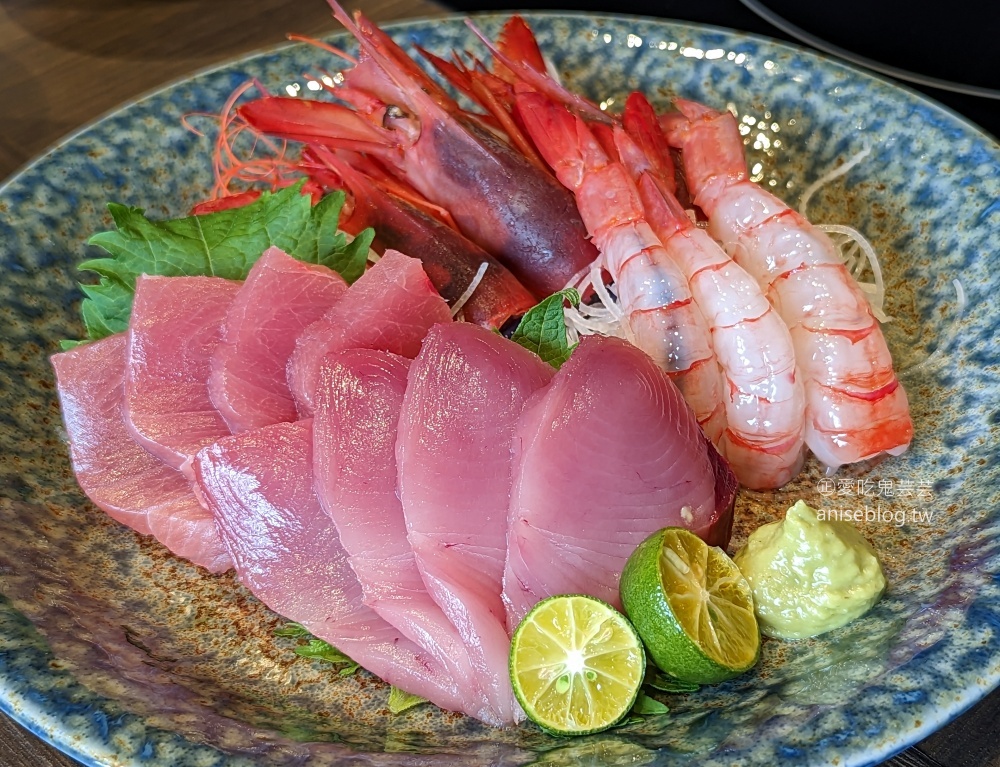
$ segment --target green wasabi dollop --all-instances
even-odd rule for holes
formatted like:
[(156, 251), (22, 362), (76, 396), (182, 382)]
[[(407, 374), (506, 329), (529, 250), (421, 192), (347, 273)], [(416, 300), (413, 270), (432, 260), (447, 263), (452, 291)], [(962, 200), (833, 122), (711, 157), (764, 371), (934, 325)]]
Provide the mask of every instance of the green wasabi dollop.
[(751, 534), (745, 547), (736, 554), (734, 561), (751, 586), (757, 615), (762, 633), (781, 639), (803, 639), (821, 634), (847, 624), (870, 610), (885, 591), (886, 581), (875, 551), (854, 526), (847, 522), (823, 520), (817, 517), (816, 511), (800, 500), (788, 510), (783, 520), (763, 525)]

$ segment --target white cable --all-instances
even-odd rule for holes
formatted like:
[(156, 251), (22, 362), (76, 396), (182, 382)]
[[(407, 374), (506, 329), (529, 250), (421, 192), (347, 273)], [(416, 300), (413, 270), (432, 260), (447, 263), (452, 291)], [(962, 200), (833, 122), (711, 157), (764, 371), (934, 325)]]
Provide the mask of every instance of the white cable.
[(766, 21), (792, 37), (823, 52), (846, 60), (852, 63), (888, 76), (923, 86), (989, 99), (1000, 99), (1000, 90), (954, 82), (924, 75), (881, 63), (827, 42), (789, 22), (755, 0), (739, 0), (742, 4)]

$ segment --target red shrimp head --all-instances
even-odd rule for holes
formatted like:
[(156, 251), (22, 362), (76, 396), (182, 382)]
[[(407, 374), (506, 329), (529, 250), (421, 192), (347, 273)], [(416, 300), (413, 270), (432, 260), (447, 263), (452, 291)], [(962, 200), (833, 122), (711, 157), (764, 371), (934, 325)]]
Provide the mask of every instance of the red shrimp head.
[(239, 106), (238, 114), (258, 131), (307, 144), (317, 144), (333, 148), (342, 147), (383, 155), (400, 150), (416, 139), (407, 131), (402, 132), (404, 142), (399, 140), (400, 131), (390, 131), (375, 125), (358, 113), (340, 104), (286, 97), (264, 97)]

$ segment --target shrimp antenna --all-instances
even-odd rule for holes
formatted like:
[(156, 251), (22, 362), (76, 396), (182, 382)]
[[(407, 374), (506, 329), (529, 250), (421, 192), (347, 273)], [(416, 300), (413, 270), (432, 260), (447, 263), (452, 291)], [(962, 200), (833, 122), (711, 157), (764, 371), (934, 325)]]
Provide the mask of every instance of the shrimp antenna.
[(391, 81), (417, 101), (430, 101), (435, 106), (446, 111), (453, 105), (457, 108), (451, 96), (409, 57), (399, 45), (362, 14), (356, 10), (353, 20), (336, 0), (326, 0), (332, 9), (334, 17), (356, 38), (362, 50), (368, 53), (374, 62)]
[(590, 101), (566, 89), (548, 76), (503, 53), (476, 26), (468, 17), (465, 22), (469, 28), (487, 47), (496, 58), (509, 69), (520, 76), (526, 82), (546, 95), (560, 103), (573, 108), (590, 119), (601, 122), (612, 122), (611, 117)]
[(294, 33), (290, 33), (286, 35), (288, 40), (296, 42), (303, 42), (326, 51), (356, 66), (359, 62), (356, 58), (342, 50), (332, 45), (318, 39), (303, 35)]

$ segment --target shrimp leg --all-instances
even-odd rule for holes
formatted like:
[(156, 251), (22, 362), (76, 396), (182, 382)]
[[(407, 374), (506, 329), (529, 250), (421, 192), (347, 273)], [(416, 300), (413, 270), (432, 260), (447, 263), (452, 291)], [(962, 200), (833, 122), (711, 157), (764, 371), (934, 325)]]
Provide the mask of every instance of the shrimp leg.
[(748, 179), (742, 140), (733, 116), (690, 101), (677, 100), (680, 115), (665, 115), (663, 122), (670, 144), (680, 149), (686, 178), (698, 206), (708, 215), (710, 232), (740, 264), (754, 277), (790, 330), (806, 391), (806, 444), (824, 465), (833, 468), (874, 457), (884, 452), (897, 456), (907, 449), (914, 433), (906, 395), (893, 370), (891, 357), (880, 327), (857, 283), (851, 278), (828, 236), (783, 202)]

